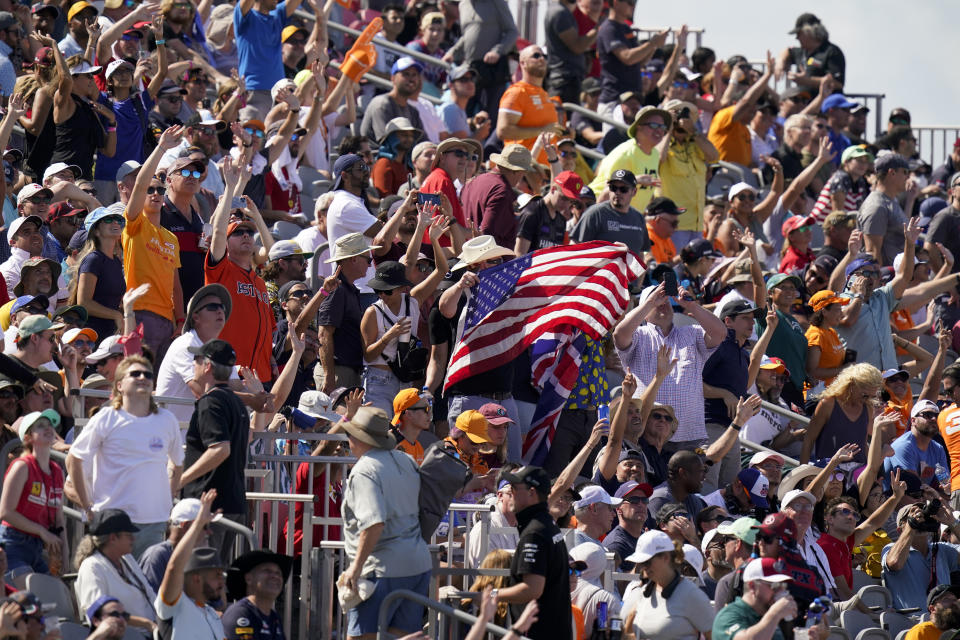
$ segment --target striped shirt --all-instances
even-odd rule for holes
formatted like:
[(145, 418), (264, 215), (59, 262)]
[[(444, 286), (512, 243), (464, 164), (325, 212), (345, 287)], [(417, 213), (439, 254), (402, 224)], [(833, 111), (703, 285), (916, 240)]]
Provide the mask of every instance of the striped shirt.
[(831, 194), (837, 191), (843, 191), (845, 195), (843, 207), (844, 212), (857, 212), (870, 191), (869, 185), (864, 177), (854, 181), (848, 173), (842, 170), (838, 170), (834, 173), (823, 187), (811, 212), (817, 223), (821, 223), (832, 211)]

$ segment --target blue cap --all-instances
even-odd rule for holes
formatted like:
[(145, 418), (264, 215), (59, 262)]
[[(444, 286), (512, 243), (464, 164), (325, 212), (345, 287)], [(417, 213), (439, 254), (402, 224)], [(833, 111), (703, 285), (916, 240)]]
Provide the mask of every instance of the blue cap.
[(876, 260), (870, 255), (864, 256), (862, 254), (848, 264), (845, 270), (845, 276), (848, 278), (854, 273), (865, 266), (877, 264)]
[(885, 172), (900, 169), (909, 169), (909, 164), (906, 158), (899, 154), (891, 151), (882, 151), (877, 155), (874, 165), (875, 170), (878, 175)]
[(88, 235), (92, 228), (102, 219), (109, 216), (119, 216), (123, 222), (121, 222), (121, 227), (125, 223), (122, 212), (118, 212), (115, 210), (111, 210), (105, 207), (99, 207), (87, 215), (84, 221), (84, 228)]
[(39, 299), (43, 304), (44, 308), (49, 305), (49, 300), (46, 296), (40, 295), (36, 296), (30, 295), (26, 295), (15, 298), (16, 299), (10, 310), (10, 314), (12, 315), (25, 307), (35, 300)]
[(920, 204), (919, 211), (921, 217), (931, 218), (939, 212), (948, 206), (948, 202), (944, 199), (939, 197), (931, 197), (926, 199)]
[(92, 619), (100, 610), (104, 606), (112, 602), (119, 602), (118, 598), (108, 595), (103, 595), (98, 598), (87, 608), (86, 613), (88, 621), (92, 623)]
[(342, 179), (341, 178), (343, 172), (347, 171), (356, 164), (363, 161), (359, 155), (350, 153), (352, 154), (340, 155), (334, 163), (333, 172), (335, 182), (331, 190), (335, 191), (341, 188)]
[(749, 494), (751, 502), (756, 506), (765, 509), (769, 507), (767, 496), (769, 488), (769, 482), (761, 473), (758, 469), (752, 467), (740, 471), (736, 477), (743, 485)]
[(841, 93), (836, 93), (827, 97), (822, 103), (820, 112), (825, 113), (829, 110), (834, 108), (851, 109), (861, 105), (848, 99)]
[(391, 69), (391, 75), (397, 74), (414, 66), (419, 72), (423, 73), (424, 69), (422, 64), (413, 58), (408, 56), (403, 56), (395, 61)]

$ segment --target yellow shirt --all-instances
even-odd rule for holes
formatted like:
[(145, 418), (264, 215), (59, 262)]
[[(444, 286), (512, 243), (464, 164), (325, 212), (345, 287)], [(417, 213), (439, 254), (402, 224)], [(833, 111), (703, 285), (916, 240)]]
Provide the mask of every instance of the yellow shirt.
[[(809, 346), (818, 346), (821, 352), (818, 366), (822, 368), (833, 368), (842, 366), (845, 354), (845, 350), (835, 329), (819, 327), (810, 325), (805, 334)], [(831, 384), (835, 378), (833, 377), (824, 380), (826, 385)]]
[(660, 165), (660, 177), (662, 181), (662, 195), (673, 200), (678, 207), (687, 209), (679, 217), (677, 229), (685, 231), (701, 231), (703, 227), (703, 211), (705, 204), (706, 180), (706, 170), (705, 155), (692, 139), (683, 143), (671, 143)]
[(711, 122), (708, 134), (708, 138), (718, 150), (720, 160), (737, 163), (744, 166), (752, 166), (752, 145), (748, 127), (744, 124), (733, 120), (735, 105), (717, 111)]
[(943, 632), (931, 621), (925, 621), (918, 624), (909, 629), (904, 640), (938, 640)]
[(180, 267), (179, 244), (173, 233), (162, 227), (153, 225), (147, 217), (146, 213), (141, 213), (134, 221), (128, 221), (122, 232), (123, 264), (128, 290), (133, 289), (144, 283), (151, 283), (150, 290), (133, 304), (135, 309), (149, 311), (175, 322), (173, 298), (174, 280), (177, 276), (176, 269)]
[[(616, 147), (598, 164), (596, 171), (596, 176), (589, 186), (597, 197), (603, 192), (611, 175), (617, 170), (624, 169), (631, 171), (635, 176), (648, 175), (659, 177), (659, 152), (654, 148), (649, 155), (644, 153), (634, 140), (627, 140)], [(657, 188), (638, 185), (637, 191), (631, 201), (631, 206), (641, 212), (645, 210), (648, 203), (658, 192)]]

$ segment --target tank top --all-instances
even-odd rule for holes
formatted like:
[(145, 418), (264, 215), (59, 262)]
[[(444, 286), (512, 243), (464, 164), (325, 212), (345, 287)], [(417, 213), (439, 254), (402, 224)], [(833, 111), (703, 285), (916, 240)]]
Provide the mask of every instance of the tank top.
[[(410, 298), (408, 294), (402, 294), (400, 313), (395, 316), (381, 298), (372, 304), (376, 308), (375, 315), (377, 322), (377, 339), (383, 336), (387, 330), (403, 318), (410, 317), (411, 327), (410, 341), (416, 341), (418, 333), (420, 314), (419, 304), (416, 299)], [(376, 364), (386, 366), (388, 361), (396, 358), (398, 345), (402, 336), (390, 341), (385, 347), (378, 358), (369, 364)]]
[(39, 183), (45, 170), (51, 163), (50, 161), (56, 141), (56, 127), (54, 123), (53, 109), (51, 108), (39, 134), (35, 136), (27, 132), (25, 133), (27, 150), (26, 166)]
[[(23, 462), (27, 467), (28, 475), (17, 505), (17, 512), (32, 521), (48, 529), (56, 525), (56, 514), (63, 502), (63, 488), (64, 480), (63, 473), (58, 465), (51, 463), (49, 474), (43, 472), (33, 454), (24, 454), (8, 468), (8, 475), (18, 461)], [(3, 525), (16, 529), (9, 522), (3, 521)]]
[(84, 180), (93, 180), (93, 164), (95, 151), (105, 144), (106, 133), (96, 113), (90, 105), (76, 95), (70, 94), (76, 107), (74, 113), (66, 122), (55, 125), (56, 141), (50, 163), (62, 162), (78, 166), (82, 171)]
[(868, 413), (867, 406), (864, 405), (860, 414), (855, 420), (850, 420), (841, 407), (839, 401), (835, 401), (833, 409), (816, 440), (814, 455), (818, 458), (831, 458), (844, 444), (853, 443), (860, 445), (860, 451), (855, 458), (856, 462), (865, 463), (867, 447), (866, 440)]

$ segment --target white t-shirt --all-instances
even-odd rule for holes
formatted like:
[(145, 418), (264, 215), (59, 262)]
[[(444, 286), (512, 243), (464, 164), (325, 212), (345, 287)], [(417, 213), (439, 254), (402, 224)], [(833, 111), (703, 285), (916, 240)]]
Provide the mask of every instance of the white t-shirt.
[(200, 605), (190, 599), (185, 593), (181, 594), (173, 605), (167, 605), (158, 594), (155, 600), (155, 606), (158, 617), (162, 620), (172, 620), (171, 640), (225, 640), (225, 635), (222, 623), (215, 610), (205, 603)]
[(410, 103), (417, 109), (423, 124), (425, 137), (430, 141), (438, 145), (441, 140), (441, 133), (447, 133), (447, 128), (443, 120), (437, 112), (435, 106), (423, 97), (419, 95), (418, 100)]
[[(323, 126), (318, 127), (310, 138), (304, 153), (305, 163), (320, 171), (330, 172), (329, 151), (332, 145), (331, 141), (336, 139), (340, 128), (335, 123), (340, 114), (336, 109), (322, 118)], [(301, 108), (300, 125), (303, 126), (307, 123), (312, 107), (305, 106)]]
[[(362, 234), (377, 222), (377, 218), (369, 213), (361, 198), (343, 189), (335, 190), (335, 195), (328, 209), (327, 218), (327, 228), (329, 245), (332, 250), (338, 238), (344, 235), (357, 232)], [(367, 281), (375, 275), (375, 268), (371, 263), (365, 276), (357, 280), (352, 284), (362, 293), (369, 293), (373, 291), (366, 285)], [(372, 240), (368, 238), (368, 243), (372, 244)]]
[(707, 595), (688, 579), (682, 579), (668, 599), (664, 599), (659, 591), (655, 590), (650, 597), (643, 597), (643, 588), (635, 588), (625, 593), (622, 610), (624, 620), (632, 609), (637, 611), (634, 620), (634, 630), (637, 638), (654, 638), (665, 640), (697, 640), (701, 633), (711, 632), (714, 615), (714, 610)]
[[(333, 264), (324, 262), (331, 257), (329, 244), (328, 247), (308, 260), (307, 281), (311, 288), (315, 290), (321, 286), (324, 279), (333, 273)], [(301, 230), (294, 238), (295, 242), (306, 252), (315, 252), (319, 246), (327, 242), (327, 240), (315, 225)], [(317, 277), (315, 282), (313, 276), (315, 268)]]
[[(759, 445), (771, 440), (788, 426), (790, 419), (761, 406), (757, 414), (750, 418), (743, 427), (742, 432), (744, 438)], [(782, 453), (791, 457), (799, 458), (802, 442), (798, 441), (790, 444), (782, 449)], [(785, 409), (789, 409), (788, 405), (781, 399), (777, 404)], [(757, 393), (756, 384), (747, 393), (752, 394)]]
[[(195, 330), (191, 330), (173, 340), (164, 358), (157, 376), (156, 396), (176, 397), (195, 400), (196, 396), (186, 383), (194, 379), (194, 355), (188, 352), (188, 348), (202, 346), (202, 341)], [(168, 409), (176, 418), (180, 422), (189, 422), (195, 408), (191, 405), (169, 405)], [(231, 379), (239, 378), (235, 367)]]
[(96, 599), (104, 595), (110, 595), (117, 598), (128, 613), (153, 621), (157, 619), (153, 604), (157, 596), (133, 556), (128, 554), (120, 558), (124, 571), (122, 576), (111, 561), (99, 552), (96, 552), (81, 563), (75, 585), (75, 591), (80, 611), (85, 612)]
[(89, 481), (92, 491), (93, 509), (99, 511), (108, 508), (124, 509), (134, 523), (154, 523), (167, 521), (172, 507), (171, 493), (167, 470), (168, 460), (181, 467), (185, 458), (177, 419), (171, 412), (161, 408), (157, 413), (142, 417), (135, 416), (122, 409), (105, 407), (100, 409), (83, 429), (71, 448), (72, 455), (82, 461), (92, 460), (93, 468), (92, 477)]
[[(488, 537), (488, 552), (501, 549), (512, 550), (516, 548), (519, 537), (517, 528), (509, 524), (506, 518), (496, 507), (490, 514), (490, 531)], [(470, 567), (478, 567), (483, 559), (480, 555), (481, 549), (481, 527), (476, 523), (471, 529), (467, 542), (467, 559)], [(509, 533), (494, 532), (495, 529), (510, 529)]]

